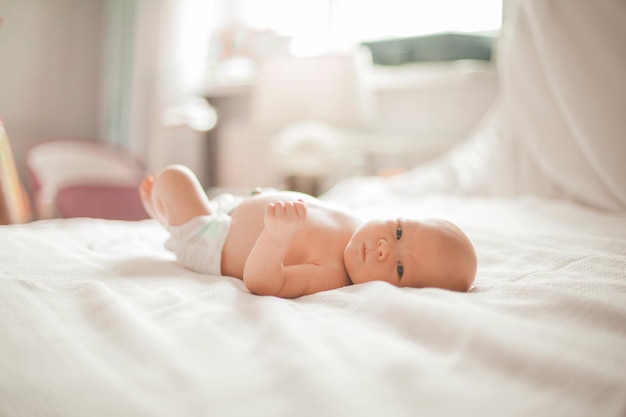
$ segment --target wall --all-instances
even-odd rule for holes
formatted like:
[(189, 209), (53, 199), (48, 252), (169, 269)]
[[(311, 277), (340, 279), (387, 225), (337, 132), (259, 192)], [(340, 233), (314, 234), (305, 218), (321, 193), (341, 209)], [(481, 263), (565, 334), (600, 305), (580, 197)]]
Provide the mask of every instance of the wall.
[(0, 14), (5, 19), (0, 28), (0, 115), (7, 129), (21, 177), (25, 180), (23, 159), (26, 149), (33, 144), (44, 139), (56, 137), (97, 138), (99, 129), (101, 37), (103, 0), (0, 0)]

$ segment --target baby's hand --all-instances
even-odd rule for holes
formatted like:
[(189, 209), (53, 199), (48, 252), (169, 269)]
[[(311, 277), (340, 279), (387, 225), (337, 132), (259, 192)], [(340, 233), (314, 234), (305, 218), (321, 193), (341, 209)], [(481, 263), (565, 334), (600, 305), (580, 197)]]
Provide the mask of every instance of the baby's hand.
[(264, 219), (265, 231), (276, 237), (291, 239), (304, 227), (307, 214), (307, 209), (302, 201), (291, 201), (283, 202), (270, 203), (266, 206)]

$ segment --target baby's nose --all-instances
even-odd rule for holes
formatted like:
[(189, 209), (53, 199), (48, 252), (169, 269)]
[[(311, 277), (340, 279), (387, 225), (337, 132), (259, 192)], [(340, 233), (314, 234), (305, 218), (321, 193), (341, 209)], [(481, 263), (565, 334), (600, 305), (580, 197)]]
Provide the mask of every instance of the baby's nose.
[(378, 259), (382, 261), (386, 259), (389, 253), (389, 246), (386, 240), (384, 239), (380, 239), (377, 244), (377, 253)]

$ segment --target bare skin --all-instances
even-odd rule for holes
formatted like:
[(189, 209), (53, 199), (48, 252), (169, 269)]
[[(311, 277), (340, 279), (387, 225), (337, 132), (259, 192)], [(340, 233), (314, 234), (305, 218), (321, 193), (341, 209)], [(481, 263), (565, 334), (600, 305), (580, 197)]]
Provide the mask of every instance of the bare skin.
[[(373, 220), (365, 223), (348, 213), (320, 200), (305, 194), (285, 191), (262, 192), (245, 200), (231, 213), (232, 223), (222, 251), (221, 266), (223, 275), (241, 278), (252, 293), (290, 298), (374, 280), (383, 280), (398, 286), (423, 287), (436, 287), (466, 292), (472, 284), (476, 271), (476, 257), (472, 245), (460, 229), (446, 221), (434, 219), (419, 220), (401, 219)], [(147, 212), (165, 226), (182, 225), (197, 216), (212, 214), (211, 203), (193, 173), (183, 166), (175, 165), (166, 168), (156, 176), (147, 176), (140, 188), (140, 194)]]

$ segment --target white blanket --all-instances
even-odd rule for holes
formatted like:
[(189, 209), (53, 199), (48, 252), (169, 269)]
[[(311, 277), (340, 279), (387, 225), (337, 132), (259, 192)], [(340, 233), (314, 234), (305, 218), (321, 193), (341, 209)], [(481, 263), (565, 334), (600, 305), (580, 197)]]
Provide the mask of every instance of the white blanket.
[(250, 295), (239, 279), (198, 275), (182, 268), (162, 246), (167, 234), (154, 221), (128, 222), (83, 219), (40, 222), (0, 228), (0, 416), (170, 416), (193, 415), (232, 416), (362, 416), (467, 415), (624, 416), (626, 404), (626, 214), (605, 214), (565, 203), (531, 199), (510, 200), (447, 198), (412, 199), (362, 192), (376, 188), (365, 179), (344, 184), (351, 192), (338, 200), (364, 217), (379, 215), (442, 215), (462, 225), (476, 245), (480, 264), (475, 287), (467, 295), (434, 289), (399, 289), (383, 283), (368, 283), (291, 300)]

